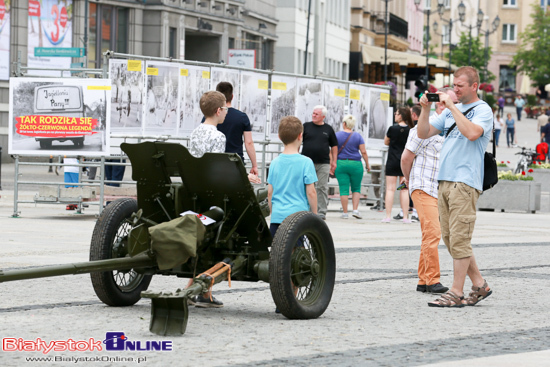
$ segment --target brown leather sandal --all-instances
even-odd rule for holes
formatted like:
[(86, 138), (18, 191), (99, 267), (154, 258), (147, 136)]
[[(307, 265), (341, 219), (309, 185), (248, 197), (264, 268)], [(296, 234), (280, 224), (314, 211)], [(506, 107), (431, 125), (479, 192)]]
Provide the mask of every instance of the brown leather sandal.
[(484, 283), (482, 287), (478, 287), (472, 286), (472, 292), (470, 292), (469, 296), (466, 300), (466, 305), (469, 306), (474, 306), (481, 301), (488, 297), (492, 294), (492, 290), (489, 287), (486, 281), (484, 281)]
[(463, 304), (464, 297), (459, 297), (451, 291), (447, 291), (446, 293), (442, 294), (442, 296), (433, 302), (429, 302), (428, 305), (430, 307), (444, 307), (448, 308), (451, 307), (456, 308), (460, 308), (465, 306), (464, 302)]

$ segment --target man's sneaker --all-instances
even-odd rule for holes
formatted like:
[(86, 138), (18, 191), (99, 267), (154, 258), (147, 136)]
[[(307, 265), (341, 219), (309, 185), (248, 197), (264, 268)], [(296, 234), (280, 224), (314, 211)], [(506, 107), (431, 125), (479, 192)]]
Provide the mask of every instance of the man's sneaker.
[(419, 220), (418, 216), (413, 214), (411, 217), (411, 221), (414, 222), (419, 222)]
[(347, 213), (343, 213), (341, 216), (342, 219), (347, 219), (349, 218), (349, 214)]
[(195, 307), (204, 308), (219, 308), (223, 307), (223, 303), (215, 298), (213, 296), (211, 301), (210, 298), (204, 297), (201, 295), (199, 295), (194, 298), (195, 306)]
[(362, 219), (362, 217), (359, 211), (358, 210), (354, 210), (352, 213), (352, 216), (358, 219)]
[(417, 284), (416, 291), (420, 292), (425, 293), (427, 289), (427, 286), (425, 285), (421, 285)]
[(440, 283), (435, 283), (437, 284), (429, 285), (428, 285), (426, 290), (428, 293), (432, 293), (439, 294), (447, 292), (449, 289), (449, 288), (444, 286)]
[(393, 219), (398, 220), (404, 219), (403, 218), (403, 217), (402, 213), (399, 213), (399, 214), (393, 217)]

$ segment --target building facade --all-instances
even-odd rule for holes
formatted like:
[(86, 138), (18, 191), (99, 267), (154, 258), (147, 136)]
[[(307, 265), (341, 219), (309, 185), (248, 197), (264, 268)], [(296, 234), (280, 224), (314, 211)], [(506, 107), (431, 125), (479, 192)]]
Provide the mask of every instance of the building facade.
[[(276, 12), (277, 0), (100, 0), (69, 0), (58, 2), (64, 9), (66, 18), (61, 20), (71, 24), (70, 33), (67, 37), (72, 39), (71, 44), (65, 47), (83, 48), (87, 51), (85, 57), (69, 58), (71, 63), (81, 63), (89, 68), (102, 68), (103, 52), (111, 50), (119, 53), (200, 61), (216, 63), (228, 61), (229, 49), (244, 49), (255, 50), (255, 68), (274, 69), (274, 54), (278, 22)], [(29, 45), (29, 34), (39, 34), (48, 36), (47, 32), (42, 33), (39, 27), (42, 17), (38, 16), (41, 6), (37, 0), (24, 1), (11, 1), (8, 14), (10, 19), (9, 46), (9, 60), (1, 60), (10, 64), (10, 76), (15, 71), (14, 64), (20, 55), (21, 65), (29, 65), (30, 59), (37, 59), (33, 53), (34, 45)], [(8, 138), (9, 84), (7, 77), (0, 81), (0, 146), (7, 147)], [(9, 160), (6, 150), (2, 160)], [(42, 13), (49, 12), (43, 8)]]
[[(322, 76), (348, 80), (349, 67), (350, 27), (350, 0), (277, 0), (277, 18), (279, 22), (277, 28), (277, 39), (275, 54), (275, 67), (277, 71), (301, 74)], [(309, 34), (308, 31), (308, 10), (310, 10), (309, 23)]]

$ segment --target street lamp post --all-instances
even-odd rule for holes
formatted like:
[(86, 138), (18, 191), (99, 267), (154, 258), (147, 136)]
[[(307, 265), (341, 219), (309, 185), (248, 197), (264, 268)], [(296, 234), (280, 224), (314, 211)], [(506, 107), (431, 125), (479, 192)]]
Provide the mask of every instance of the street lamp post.
[(465, 17), (465, 10), (466, 6), (464, 4), (462, 0), (458, 7), (459, 17), (462, 26), (469, 29), (469, 40), (468, 61), (468, 65), (471, 65), (472, 38), (471, 32), (473, 28), (477, 28), (479, 33), (484, 17), (484, 12), (480, 9), (478, 9), (477, 17), (477, 21), (476, 25), (464, 25)]
[[(428, 63), (429, 57), (429, 27), (431, 8), (427, 8), (429, 9), (425, 9), (419, 10), (423, 13), (427, 15), (426, 36), (426, 86), (428, 85), (429, 81), (429, 67)], [(418, 12), (421, 0), (414, 0), (415, 5)]]
[[(487, 22), (487, 28), (485, 31), (481, 30), (485, 37), (484, 61), (484, 67), (485, 65), (484, 74), (484, 82), (488, 82), (488, 55), (489, 39), (489, 35), (497, 31), (498, 28), (500, 24), (500, 19), (498, 15), (497, 15), (493, 21), (491, 25), (491, 31), (489, 28), (489, 22)], [(486, 20), (488, 20), (488, 17), (486, 17)]]
[(385, 38), (384, 59), (384, 82), (387, 82), (387, 60), (388, 40), (388, 26), (389, 22), (388, 15), (388, 2), (393, 0), (381, 0), (385, 2), (384, 24), (385, 28)]
[[(446, 23), (449, 25), (448, 30), (449, 52), (449, 85), (451, 85), (452, 63), (452, 33), (453, 23), (459, 19), (448, 19), (448, 20), (443, 18), (444, 10), (445, 12), (444, 0), (438, 0), (438, 9), (439, 17), (441, 21)], [(437, 21), (434, 24), (434, 30), (437, 31)], [(459, 8), (459, 14), (460, 12), (460, 6)], [(443, 31), (442, 34), (443, 37)]]

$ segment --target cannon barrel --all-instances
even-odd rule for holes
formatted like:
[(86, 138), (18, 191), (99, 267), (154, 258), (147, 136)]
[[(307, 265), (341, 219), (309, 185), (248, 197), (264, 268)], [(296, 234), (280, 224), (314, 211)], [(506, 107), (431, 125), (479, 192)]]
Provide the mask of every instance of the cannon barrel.
[(156, 266), (156, 261), (145, 253), (141, 253), (133, 257), (128, 257), (102, 260), (62, 265), (56, 265), (36, 267), (26, 269), (12, 270), (4, 271), (0, 269), (0, 283), (4, 282), (29, 279), (67, 275), (86, 274), (86, 273), (112, 271), (117, 270), (129, 270), (135, 268), (144, 268)]

